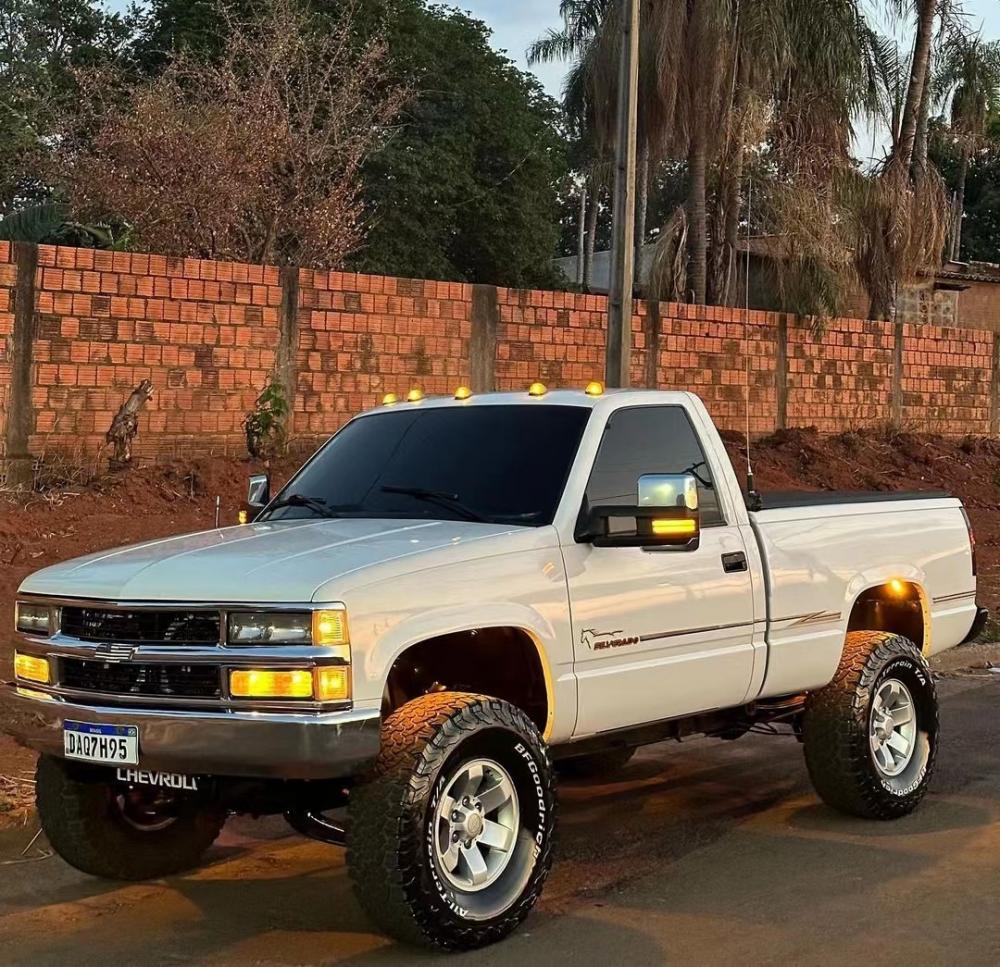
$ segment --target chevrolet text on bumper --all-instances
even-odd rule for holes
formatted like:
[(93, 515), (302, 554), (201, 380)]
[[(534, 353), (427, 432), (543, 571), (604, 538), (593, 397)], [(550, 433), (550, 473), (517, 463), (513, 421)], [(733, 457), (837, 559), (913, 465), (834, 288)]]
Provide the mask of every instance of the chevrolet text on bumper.
[(698, 734), (737, 737), (763, 724), (801, 739), (813, 785), (826, 803), (849, 814), (888, 820), (914, 811), (927, 791), (938, 750), (936, 695), (926, 658), (981, 632), (988, 615), (976, 605), (975, 540), (960, 502), (944, 494), (743, 494), (705, 407), (690, 393), (553, 391), (535, 383), (528, 393), (394, 401), (347, 424), (273, 499), (266, 476), (251, 478), (244, 525), (120, 548), (45, 569), (25, 580), (16, 598), (12, 679), (0, 686), (18, 741), (40, 752), (36, 800), (44, 830), (57, 853), (85, 873), (129, 880), (164, 876), (197, 866), (231, 813), (282, 814), (302, 834), (349, 848), (348, 865), (360, 903), (384, 930), (404, 940), (453, 949), (483, 946), (508, 934), (531, 912), (552, 861), (555, 770), (590, 776), (622, 768), (639, 745)]

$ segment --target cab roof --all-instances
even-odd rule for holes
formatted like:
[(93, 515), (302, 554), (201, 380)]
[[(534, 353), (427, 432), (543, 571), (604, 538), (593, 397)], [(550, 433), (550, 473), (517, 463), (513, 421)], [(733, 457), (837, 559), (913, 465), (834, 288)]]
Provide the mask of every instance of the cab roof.
[(385, 404), (367, 412), (371, 413), (404, 410), (411, 408), (430, 408), (507, 405), (558, 406), (573, 406), (591, 409), (601, 406), (613, 410), (624, 406), (647, 405), (688, 405), (694, 397), (688, 392), (638, 389), (607, 389), (599, 393), (588, 393), (584, 390), (547, 389), (541, 394), (533, 394), (527, 390), (516, 392), (473, 393), (464, 399), (454, 396), (426, 396), (411, 402), (403, 395), (395, 402)]

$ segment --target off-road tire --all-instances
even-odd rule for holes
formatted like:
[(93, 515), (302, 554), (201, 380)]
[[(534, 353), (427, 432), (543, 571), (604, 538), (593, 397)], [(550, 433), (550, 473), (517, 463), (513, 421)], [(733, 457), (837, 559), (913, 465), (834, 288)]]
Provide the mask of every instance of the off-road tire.
[[(902, 636), (883, 632), (856, 632), (849, 633), (840, 665), (832, 683), (808, 697), (803, 723), (805, 759), (812, 782), (822, 801), (841, 812), (866, 819), (893, 820), (911, 813), (924, 798), (934, 769), (939, 737), (939, 715), (936, 689), (927, 662), (915, 644)], [(902, 681), (911, 693), (917, 718), (918, 744), (909, 767), (898, 779), (889, 780), (878, 770), (868, 741), (873, 701), (881, 685), (891, 679)]]
[(631, 761), (637, 750), (633, 747), (619, 747), (596, 753), (562, 760), (557, 765), (558, 772), (567, 778), (578, 779), (596, 779), (613, 776), (621, 771)]
[[(347, 844), (347, 863), (357, 899), (370, 918), (390, 936), (408, 943), (453, 950), (476, 949), (503, 939), (520, 925), (538, 901), (552, 861), (556, 805), (552, 765), (537, 728), (521, 710), (502, 700), (473, 694), (444, 692), (420, 697), (397, 710), (383, 722), (380, 753), (371, 771), (350, 793)], [(511, 863), (496, 883), (480, 894), (460, 894), (438, 873), (433, 851), (434, 810), (450, 778), (466, 763), (485, 754), (507, 770), (517, 792), (520, 811), (519, 831)], [(505, 905), (493, 914), (489, 906), (496, 901)]]
[(70, 865), (89, 875), (115, 880), (134, 881), (156, 879), (186, 871), (199, 865), (203, 856), (218, 836), (225, 822), (225, 814), (194, 802), (184, 808), (170, 825), (163, 829), (141, 830), (127, 822), (113, 806), (112, 785), (91, 769), (43, 755), (39, 759), (36, 776), (36, 803), (43, 831), (55, 852)]

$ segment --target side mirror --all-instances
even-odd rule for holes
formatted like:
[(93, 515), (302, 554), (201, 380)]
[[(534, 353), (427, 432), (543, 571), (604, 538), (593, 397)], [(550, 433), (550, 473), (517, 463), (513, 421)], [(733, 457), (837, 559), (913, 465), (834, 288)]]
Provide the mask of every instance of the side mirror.
[(249, 477), (247, 498), (244, 512), (248, 521), (253, 521), (264, 509), (270, 502), (270, 477), (266, 474), (256, 474)]
[[(691, 475), (646, 475), (638, 480), (638, 502), (636, 506), (598, 506), (591, 508), (588, 527), (585, 539), (597, 547), (632, 547), (657, 548), (690, 551), (697, 549), (700, 542), (700, 518), (697, 479)], [(634, 528), (621, 530), (612, 527), (612, 522), (623, 519), (634, 521)]]

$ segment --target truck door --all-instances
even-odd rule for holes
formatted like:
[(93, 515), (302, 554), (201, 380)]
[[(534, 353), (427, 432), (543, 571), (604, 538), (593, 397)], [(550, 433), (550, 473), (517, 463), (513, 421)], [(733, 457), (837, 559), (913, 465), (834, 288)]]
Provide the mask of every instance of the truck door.
[(743, 703), (750, 687), (754, 662), (754, 598), (744, 537), (736, 521), (728, 519), (727, 501), (716, 489), (712, 471), (686, 409), (681, 406), (642, 406), (616, 410), (609, 419), (587, 487), (585, 507), (611, 504), (636, 505), (638, 480), (642, 475), (692, 473), (698, 478), (702, 520), (701, 544), (694, 550), (595, 547), (587, 542), (564, 546), (571, 605), (579, 705), (576, 734), (585, 735)]

